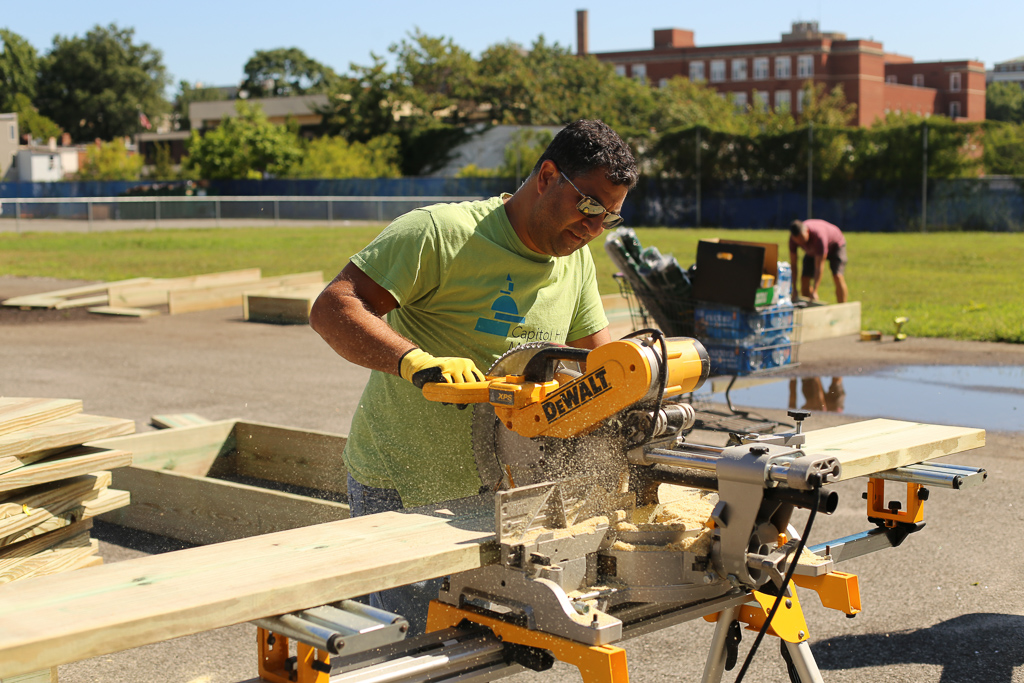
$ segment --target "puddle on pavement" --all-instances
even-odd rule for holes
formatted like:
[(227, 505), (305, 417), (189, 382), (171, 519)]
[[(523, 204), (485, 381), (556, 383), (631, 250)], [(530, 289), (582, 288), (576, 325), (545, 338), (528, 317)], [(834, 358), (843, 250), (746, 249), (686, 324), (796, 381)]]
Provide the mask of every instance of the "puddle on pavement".
[[(864, 417), (878, 417), (997, 430), (1024, 431), (1024, 366), (902, 366), (880, 370), (871, 374), (844, 377), (758, 378), (739, 378), (729, 395), (734, 406), (781, 409), (794, 408), (844, 413)], [(714, 391), (723, 392), (728, 380), (719, 379), (714, 382)], [(697, 398), (708, 399), (710, 381), (698, 394)], [(747, 387), (741, 385), (746, 381), (763, 383)], [(715, 402), (724, 400), (719, 392), (714, 397)], [(813, 429), (813, 415), (808, 426)]]

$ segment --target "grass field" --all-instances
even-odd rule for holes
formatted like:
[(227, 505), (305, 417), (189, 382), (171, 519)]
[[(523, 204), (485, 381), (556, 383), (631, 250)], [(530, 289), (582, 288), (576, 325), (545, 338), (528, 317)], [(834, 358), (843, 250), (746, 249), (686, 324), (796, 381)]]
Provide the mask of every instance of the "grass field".
[[(1024, 343), (1024, 234), (948, 233), (928, 234), (890, 234), (852, 233), (847, 235), (850, 262), (846, 274), (852, 300), (862, 301), (863, 327), (892, 333), (894, 316), (908, 316), (909, 322), (904, 328), (910, 335)], [(382, 226), (347, 227), (200, 229), (88, 233), (0, 233), (0, 274), (95, 280), (113, 280), (144, 276), (171, 277), (260, 266), (266, 276), (322, 269), (329, 280)], [(698, 239), (713, 237), (778, 243), (782, 260), (789, 259), (784, 231), (640, 228), (636, 232), (643, 246), (655, 246), (664, 254), (674, 254), (684, 269), (694, 261)], [(617, 292), (612, 266), (599, 241), (592, 246), (603, 294)], [(820, 292), (823, 299), (835, 301), (831, 277), (827, 272)]]

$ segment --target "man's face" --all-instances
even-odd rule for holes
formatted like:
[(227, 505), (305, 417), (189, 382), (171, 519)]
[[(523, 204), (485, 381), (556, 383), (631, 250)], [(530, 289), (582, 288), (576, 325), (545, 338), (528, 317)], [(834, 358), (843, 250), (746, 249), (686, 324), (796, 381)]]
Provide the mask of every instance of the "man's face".
[(566, 256), (576, 251), (604, 232), (603, 220), (606, 214), (591, 216), (584, 215), (576, 208), (583, 195), (589, 196), (601, 204), (608, 212), (619, 213), (628, 191), (626, 186), (617, 185), (606, 179), (604, 169), (596, 169), (567, 181), (552, 163), (554, 171), (549, 179), (549, 186), (538, 206), (537, 220), (534, 224), (533, 244), (534, 251), (553, 256)]
[(808, 239), (809, 232), (806, 227), (798, 234), (793, 235), (793, 239), (796, 244), (801, 247), (806, 247)]

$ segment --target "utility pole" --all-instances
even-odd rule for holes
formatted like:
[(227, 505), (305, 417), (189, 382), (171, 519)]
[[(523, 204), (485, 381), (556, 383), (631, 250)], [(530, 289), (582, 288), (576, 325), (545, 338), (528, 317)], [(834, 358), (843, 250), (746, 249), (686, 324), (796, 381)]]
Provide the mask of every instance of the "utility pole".
[(927, 196), (928, 174), (928, 138), (929, 136), (927, 122), (922, 123), (922, 143), (923, 147), (922, 164), (922, 199), (921, 232), (926, 232), (927, 218)]
[(806, 218), (813, 218), (813, 147), (814, 143), (813, 128), (813, 121), (808, 126), (808, 163), (807, 186), (807, 203)]
[(696, 172), (696, 222), (695, 227), (701, 227), (702, 218), (701, 217), (701, 129), (698, 125), (696, 129), (695, 160)]

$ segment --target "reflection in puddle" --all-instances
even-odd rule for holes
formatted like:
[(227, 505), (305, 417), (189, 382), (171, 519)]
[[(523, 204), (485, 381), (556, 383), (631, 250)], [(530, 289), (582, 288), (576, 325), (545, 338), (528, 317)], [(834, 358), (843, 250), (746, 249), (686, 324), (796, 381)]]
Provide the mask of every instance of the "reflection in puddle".
[(762, 384), (743, 388), (741, 377), (730, 393), (733, 405), (760, 408), (801, 408), (818, 411), (842, 412), (863, 417), (879, 417), (998, 430), (1024, 431), (1024, 366), (985, 367), (979, 366), (901, 366), (878, 371), (873, 374), (843, 377), (757, 378)]

